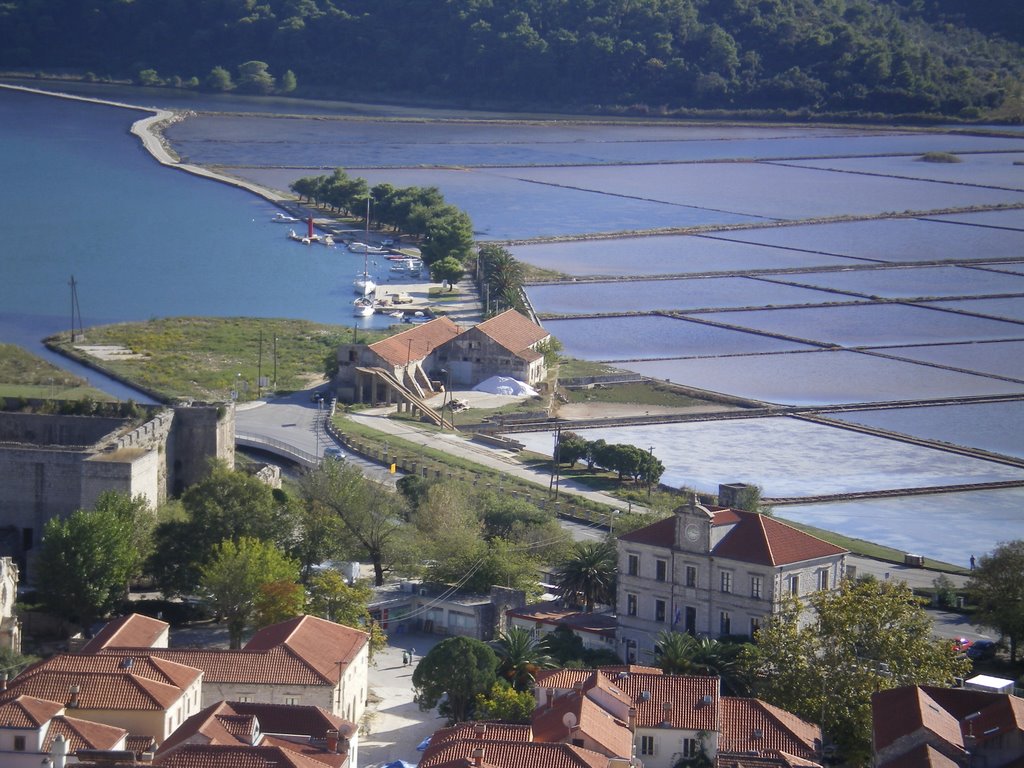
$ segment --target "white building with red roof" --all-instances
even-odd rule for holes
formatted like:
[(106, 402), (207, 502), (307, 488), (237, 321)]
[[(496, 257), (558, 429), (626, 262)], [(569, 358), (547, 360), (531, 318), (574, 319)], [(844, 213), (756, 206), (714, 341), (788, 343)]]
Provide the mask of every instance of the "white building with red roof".
[[(276, 704), (317, 706), (349, 721), (358, 722), (363, 715), (368, 691), (369, 635), (365, 632), (312, 616), (300, 616), (258, 630), (244, 647), (236, 650), (191, 648), (126, 648), (117, 646), (115, 640), (120, 636), (130, 640), (135, 634), (116, 632), (97, 650), (101, 656), (117, 657), (128, 652), (177, 663), (202, 671), (201, 707), (207, 707), (222, 700)], [(146, 623), (149, 634), (154, 635), (152, 628)]]
[(65, 704), (17, 694), (0, 702), (0, 764), (7, 768), (33, 767), (55, 763), (63, 757), (82, 749), (107, 750), (125, 750), (127, 732), (124, 728), (106, 725), (67, 715)]
[(77, 718), (124, 729), (132, 734), (146, 736), (159, 744), (200, 707), (203, 674), (199, 669), (143, 654), (121, 652), (116, 655), (60, 654), (28, 667), (14, 679), (0, 698), (0, 705), (5, 705), (21, 697), (30, 697), (56, 703)]
[(721, 696), (718, 677), (662, 674), (660, 670), (631, 666), (587, 670), (565, 669), (539, 673), (537, 680), (538, 706), (533, 715), (534, 737), (538, 740), (559, 741), (578, 744), (616, 759), (638, 759), (647, 768), (673, 768), (679, 761), (697, 758), (702, 754), (717, 765), (790, 766), (818, 765), (816, 758), (820, 743), (820, 728), (758, 699)]
[(618, 537), (618, 636), (628, 660), (653, 661), (657, 634), (665, 629), (715, 637), (754, 634), (766, 617), (778, 611), (787, 597), (802, 598), (817, 590), (835, 590), (844, 576), (847, 551), (765, 515), (728, 508), (702, 506), (693, 498), (668, 518)]
[(357, 402), (401, 402), (402, 394), (395, 391), (394, 382), (421, 399), (437, 391), (436, 384), (473, 386), (492, 376), (506, 376), (535, 386), (547, 377), (543, 353), (537, 351), (538, 345), (550, 339), (550, 334), (542, 327), (514, 310), (508, 310), (475, 326), (464, 330), (448, 318), (441, 317), (369, 345), (356, 343), (340, 345), (336, 354), (338, 369), (333, 381), (340, 398)]

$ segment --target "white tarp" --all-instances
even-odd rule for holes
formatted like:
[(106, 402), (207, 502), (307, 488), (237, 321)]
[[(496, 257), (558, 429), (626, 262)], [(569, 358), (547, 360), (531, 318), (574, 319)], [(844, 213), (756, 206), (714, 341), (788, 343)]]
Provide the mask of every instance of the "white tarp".
[(493, 394), (514, 396), (521, 397), (532, 397), (538, 395), (537, 391), (525, 383), (509, 377), (497, 376), (492, 376), (475, 386), (473, 390)]

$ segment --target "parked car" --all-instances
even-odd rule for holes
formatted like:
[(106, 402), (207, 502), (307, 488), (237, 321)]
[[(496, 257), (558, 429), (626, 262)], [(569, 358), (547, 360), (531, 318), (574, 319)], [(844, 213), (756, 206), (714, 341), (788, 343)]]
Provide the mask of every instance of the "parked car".
[(325, 459), (331, 459), (339, 461), (343, 461), (345, 458), (343, 451), (339, 447), (331, 445), (326, 447), (324, 450), (323, 455)]
[(323, 402), (325, 399), (325, 393), (319, 390), (312, 392), (311, 397), (311, 401), (315, 403)]
[(973, 660), (985, 660), (994, 658), (998, 648), (998, 643), (994, 641), (982, 639), (974, 642), (967, 648), (966, 653), (967, 657)]

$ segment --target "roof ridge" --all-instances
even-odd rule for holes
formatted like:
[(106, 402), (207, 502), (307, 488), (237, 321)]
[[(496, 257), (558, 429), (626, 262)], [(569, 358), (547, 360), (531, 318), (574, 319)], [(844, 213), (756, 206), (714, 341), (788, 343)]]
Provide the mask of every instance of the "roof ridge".
[(777, 564), (775, 554), (772, 548), (772, 544), (771, 539), (765, 526), (762, 514), (754, 513), (752, 514), (757, 514), (759, 527), (768, 550), (769, 560), (773, 566)]

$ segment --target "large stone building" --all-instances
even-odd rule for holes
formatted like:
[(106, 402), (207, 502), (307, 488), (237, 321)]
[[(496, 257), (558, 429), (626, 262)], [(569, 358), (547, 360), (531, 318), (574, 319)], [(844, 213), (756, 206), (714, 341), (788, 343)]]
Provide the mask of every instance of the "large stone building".
[(450, 319), (442, 317), (412, 328), (372, 344), (343, 344), (337, 350), (338, 371), (333, 381), (339, 398), (354, 402), (393, 402), (402, 398), (395, 393), (394, 383), (421, 398), (438, 391), (438, 386), (473, 386), (492, 376), (506, 376), (533, 386), (543, 381), (547, 373), (543, 355), (536, 347), (550, 338), (550, 333), (514, 310), (509, 310), (464, 331)]
[(652, 661), (657, 634), (664, 629), (716, 637), (732, 635), (753, 635), (766, 617), (778, 611), (786, 597), (802, 598), (814, 591), (836, 589), (845, 572), (845, 550), (764, 515), (728, 508), (702, 506), (694, 499), (678, 508), (673, 516), (619, 537), (617, 602), (620, 640), (628, 660)]
[(206, 476), (212, 458), (221, 459), (234, 466), (234, 411), (231, 405), (194, 405), (189, 406), (142, 408), (139, 416), (86, 416), (0, 411), (0, 499), (0, 555), (12, 556), (23, 566), (40, 539), (46, 522), (53, 517), (65, 517), (79, 509), (90, 509), (103, 492), (112, 490), (147, 498), (153, 506)]

